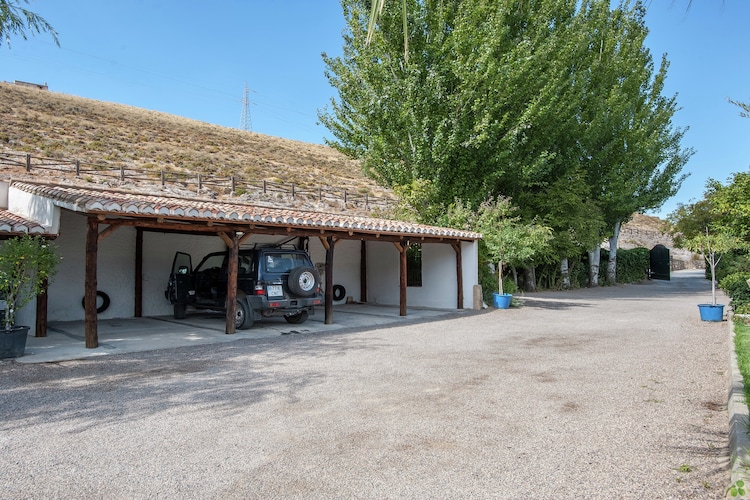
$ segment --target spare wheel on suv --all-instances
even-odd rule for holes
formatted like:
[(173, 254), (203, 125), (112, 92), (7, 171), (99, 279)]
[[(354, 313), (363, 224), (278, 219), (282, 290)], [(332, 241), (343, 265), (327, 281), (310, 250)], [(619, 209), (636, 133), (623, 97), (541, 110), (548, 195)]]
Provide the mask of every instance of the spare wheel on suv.
[(307, 266), (299, 266), (290, 271), (287, 284), (290, 292), (301, 297), (309, 297), (314, 296), (320, 283), (320, 279), (317, 272), (314, 268)]

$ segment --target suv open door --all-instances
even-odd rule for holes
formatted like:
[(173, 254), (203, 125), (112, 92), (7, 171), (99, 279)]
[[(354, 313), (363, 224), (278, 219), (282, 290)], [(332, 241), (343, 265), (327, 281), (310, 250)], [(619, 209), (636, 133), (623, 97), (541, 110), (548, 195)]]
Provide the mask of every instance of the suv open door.
[(171, 273), (169, 278), (166, 293), (167, 298), (174, 307), (174, 316), (177, 320), (185, 318), (187, 305), (191, 297), (195, 292), (192, 288), (192, 260), (189, 254), (182, 252), (176, 252), (173, 262)]

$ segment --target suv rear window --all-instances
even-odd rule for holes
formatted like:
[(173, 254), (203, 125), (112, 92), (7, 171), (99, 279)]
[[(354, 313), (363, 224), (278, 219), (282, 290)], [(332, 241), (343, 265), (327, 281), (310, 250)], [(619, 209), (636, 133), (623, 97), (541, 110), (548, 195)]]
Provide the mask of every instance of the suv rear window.
[(286, 273), (297, 267), (309, 265), (305, 255), (300, 253), (267, 253), (264, 257), (264, 271), (270, 273)]

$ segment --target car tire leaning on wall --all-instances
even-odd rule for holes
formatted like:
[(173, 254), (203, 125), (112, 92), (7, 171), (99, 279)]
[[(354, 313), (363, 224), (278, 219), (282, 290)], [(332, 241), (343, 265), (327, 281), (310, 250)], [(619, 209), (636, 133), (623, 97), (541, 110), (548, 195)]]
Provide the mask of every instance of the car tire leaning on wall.
[[(97, 297), (102, 297), (102, 304), (97, 307), (97, 314), (101, 313), (107, 310), (111, 304), (111, 300), (107, 293), (102, 291), (97, 291), (96, 293)], [(85, 310), (85, 295), (80, 303)]]

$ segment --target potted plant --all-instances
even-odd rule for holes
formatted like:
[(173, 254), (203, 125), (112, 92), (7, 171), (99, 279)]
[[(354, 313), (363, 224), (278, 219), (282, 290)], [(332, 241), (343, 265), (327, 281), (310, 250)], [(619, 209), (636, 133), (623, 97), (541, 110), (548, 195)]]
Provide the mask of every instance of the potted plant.
[(5, 303), (4, 313), (2, 317), (3, 324), (0, 330), (0, 358), (21, 357), (24, 353), (29, 326), (19, 326), (15, 324), (17, 312), (39, 294), (51, 280), (55, 273), (59, 260), (53, 246), (41, 236), (24, 235), (0, 242), (0, 295)]
[(733, 249), (738, 248), (739, 244), (737, 239), (725, 233), (711, 234), (707, 226), (703, 233), (688, 239), (684, 243), (689, 250), (702, 254), (710, 270), (711, 276), (712, 303), (708, 304), (698, 304), (701, 320), (706, 321), (723, 321), (723, 314), (724, 304), (717, 304), (716, 293), (716, 268), (721, 260), (722, 254)]
[(479, 241), (484, 254), (496, 267), (498, 274), (498, 292), (493, 293), (493, 305), (499, 309), (507, 309), (511, 304), (512, 294), (504, 293), (503, 282), (503, 266), (508, 263), (512, 265), (528, 261), (541, 252), (546, 248), (551, 237), (551, 230), (547, 227), (534, 223), (524, 223), (516, 213), (517, 209), (513, 206), (508, 198), (498, 197), (495, 201), (491, 198), (481, 204), (477, 212), (477, 229), (482, 233), (483, 239)]

